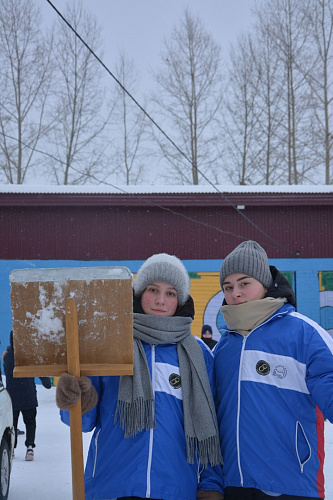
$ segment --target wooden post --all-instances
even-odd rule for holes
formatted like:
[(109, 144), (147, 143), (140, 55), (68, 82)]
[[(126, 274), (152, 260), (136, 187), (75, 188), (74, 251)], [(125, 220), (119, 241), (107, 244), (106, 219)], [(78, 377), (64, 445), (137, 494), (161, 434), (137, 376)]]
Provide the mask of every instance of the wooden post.
[[(82, 422), (81, 399), (70, 409), (70, 426), (71, 448), (72, 478), (72, 482), (73, 500), (85, 500), (84, 475), (83, 444), (82, 441)], [(74, 299), (68, 298), (66, 305), (66, 329), (67, 351), (67, 355), (68, 373), (75, 376), (78, 380), (80, 377), (79, 341), (78, 332), (78, 323), (77, 308)]]

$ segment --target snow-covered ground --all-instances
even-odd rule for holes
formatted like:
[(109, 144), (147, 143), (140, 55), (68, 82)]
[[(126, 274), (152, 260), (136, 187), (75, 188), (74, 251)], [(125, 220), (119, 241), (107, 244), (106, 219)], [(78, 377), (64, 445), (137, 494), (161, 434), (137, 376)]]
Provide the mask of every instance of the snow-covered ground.
[[(37, 426), (35, 456), (34, 462), (25, 462), (25, 456), (24, 435), (18, 437), (18, 443), (13, 461), (9, 500), (72, 500), (71, 464), (70, 451), (70, 435), (69, 428), (60, 422), (59, 413), (55, 403), (55, 387), (48, 390), (37, 384), (39, 406), (37, 410)], [(333, 425), (326, 422), (325, 432), (326, 450), (325, 467), (326, 489), (326, 500), (333, 500)], [(86, 455), (90, 440), (90, 434), (83, 434), (84, 457)], [(20, 430), (26, 429), (20, 416), (19, 425)]]
[[(47, 390), (39, 383), (37, 387), (38, 401), (35, 457), (33, 462), (25, 462), (25, 435), (18, 436), (18, 443), (13, 460), (10, 489), (8, 500), (72, 500), (71, 462), (70, 445), (70, 429), (60, 421), (58, 409), (55, 402), (55, 386)], [(83, 434), (84, 457), (86, 456), (90, 440), (90, 434)], [(25, 431), (25, 427), (20, 414), (18, 428)]]

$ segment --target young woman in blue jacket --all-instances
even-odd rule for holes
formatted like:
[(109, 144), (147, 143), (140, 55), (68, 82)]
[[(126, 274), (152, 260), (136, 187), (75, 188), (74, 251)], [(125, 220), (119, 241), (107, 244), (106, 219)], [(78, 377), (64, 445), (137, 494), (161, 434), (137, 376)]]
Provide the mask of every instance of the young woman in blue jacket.
[[(76, 384), (76, 393), (82, 396), (83, 418), (83, 431), (94, 431), (89, 450), (85, 472), (85, 484), (86, 500), (129, 499), (145, 498), (169, 500), (223, 499), (220, 449), (216, 416), (211, 387), (213, 376), (213, 358), (210, 351), (201, 340), (191, 335), (191, 325), (194, 314), (193, 301), (189, 295), (190, 279), (184, 266), (177, 257), (166, 254), (156, 254), (146, 260), (139, 270), (134, 283), (133, 313), (134, 355), (134, 376), (81, 377), (79, 381), (67, 374), (62, 374), (57, 385), (57, 404), (63, 410), (67, 410), (76, 400), (72, 399), (69, 389)], [(63, 422), (69, 423), (68, 412), (61, 411)]]
[(280, 500), (304, 500), (324, 498), (324, 417), (333, 422), (333, 340), (327, 332), (312, 320), (296, 312), (294, 292), (288, 282), (276, 268), (269, 265), (266, 251), (256, 241), (245, 241), (235, 248), (223, 261), (220, 271), (220, 282), (225, 298), (221, 310), (228, 328), (216, 346), (214, 363), (217, 386), (218, 416), (222, 454), (224, 459), (224, 474), (225, 500), (256, 500), (276, 498)]

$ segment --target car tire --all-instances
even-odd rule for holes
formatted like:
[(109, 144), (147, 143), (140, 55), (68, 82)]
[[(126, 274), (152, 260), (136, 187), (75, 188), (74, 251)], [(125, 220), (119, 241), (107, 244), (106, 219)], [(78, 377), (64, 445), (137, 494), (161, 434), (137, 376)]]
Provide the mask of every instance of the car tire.
[(10, 476), (11, 471), (11, 467), (10, 452), (8, 442), (4, 439), (2, 439), (0, 447), (0, 500), (7, 500), (9, 492)]

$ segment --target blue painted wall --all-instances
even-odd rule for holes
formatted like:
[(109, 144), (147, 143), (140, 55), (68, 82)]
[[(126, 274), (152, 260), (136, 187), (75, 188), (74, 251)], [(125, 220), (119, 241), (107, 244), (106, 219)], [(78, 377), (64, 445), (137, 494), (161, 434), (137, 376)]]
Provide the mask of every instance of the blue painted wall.
[[(136, 273), (143, 262), (142, 260), (106, 261), (39, 260), (2, 260), (0, 263), (0, 307), (1, 327), (0, 332), (1, 352), (6, 349), (9, 339), (9, 334), (12, 328), (9, 275), (12, 270), (19, 269), (74, 267), (117, 266), (125, 266), (129, 268), (132, 273)], [(295, 289), (297, 301), (297, 311), (308, 316), (316, 322), (320, 323), (319, 283), (318, 276), (319, 271), (333, 271), (333, 259), (302, 259), (270, 259), (270, 264), (276, 266), (282, 271), (291, 271), (295, 273)], [(213, 260), (184, 260), (183, 262), (189, 272), (218, 272), (221, 266), (222, 260), (215, 259)]]

